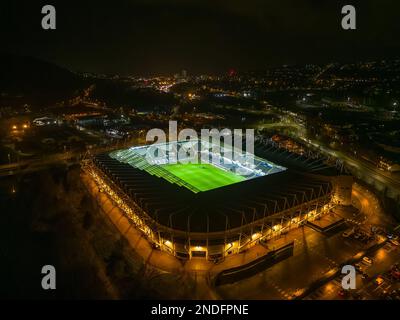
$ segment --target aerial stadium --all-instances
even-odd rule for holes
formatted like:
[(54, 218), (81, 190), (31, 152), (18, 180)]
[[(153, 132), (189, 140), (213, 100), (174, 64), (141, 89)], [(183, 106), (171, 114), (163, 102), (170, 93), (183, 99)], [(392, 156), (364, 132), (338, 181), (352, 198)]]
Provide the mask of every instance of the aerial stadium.
[(338, 203), (347, 204), (351, 196), (351, 176), (340, 173), (335, 167), (329, 166), (321, 159), (311, 159), (301, 155), (293, 154), (276, 146), (256, 145), (254, 154), (250, 154), (225, 145), (218, 147), (208, 141), (199, 139), (194, 141), (180, 141), (155, 145), (136, 146), (93, 156), (85, 162), (84, 169), (96, 183), (101, 191), (107, 194), (137, 228), (141, 230), (147, 239), (160, 249), (168, 252), (181, 259), (189, 259), (199, 257), (215, 260), (231, 254), (240, 253), (260, 241), (267, 241), (320, 216), (327, 212)]

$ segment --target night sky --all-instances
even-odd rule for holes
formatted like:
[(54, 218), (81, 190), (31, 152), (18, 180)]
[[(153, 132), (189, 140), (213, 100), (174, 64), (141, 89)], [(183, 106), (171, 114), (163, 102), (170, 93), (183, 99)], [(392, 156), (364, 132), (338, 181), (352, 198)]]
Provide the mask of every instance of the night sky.
[[(336, 61), (351, 61), (398, 57), (400, 52), (400, 0), (380, 0), (346, 1), (324, 0), (244, 0), (240, 1), (196, 0), (144, 0), (82, 1), (71, 0), (57, 1), (51, 0), (37, 1), (1, 0), (0, 5), (0, 51), (36, 57), (53, 62), (76, 71), (84, 71), (140, 75), (176, 73), (185, 68), (190, 73), (220, 73), (232, 68), (243, 70), (263, 69), (270, 66), (285, 64), (322, 63)], [(57, 31), (41, 30), (41, 7), (45, 4), (55, 5), (57, 12)], [(341, 27), (341, 7), (345, 4), (353, 4), (357, 10), (357, 30), (344, 31)]]

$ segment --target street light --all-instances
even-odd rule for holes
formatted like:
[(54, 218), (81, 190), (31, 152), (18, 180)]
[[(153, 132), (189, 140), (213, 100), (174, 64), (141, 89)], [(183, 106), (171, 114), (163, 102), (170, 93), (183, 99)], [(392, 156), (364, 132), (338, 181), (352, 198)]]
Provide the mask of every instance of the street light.
[(276, 232), (279, 231), (281, 229), (281, 225), (279, 224), (275, 225), (274, 225), (272, 229), (274, 229), (272, 230)]
[(164, 243), (167, 247), (172, 248), (172, 242), (168, 240), (167, 239)]
[(259, 233), (255, 233), (253, 234), (252, 235), (252, 240), (255, 240), (261, 236), (261, 234)]

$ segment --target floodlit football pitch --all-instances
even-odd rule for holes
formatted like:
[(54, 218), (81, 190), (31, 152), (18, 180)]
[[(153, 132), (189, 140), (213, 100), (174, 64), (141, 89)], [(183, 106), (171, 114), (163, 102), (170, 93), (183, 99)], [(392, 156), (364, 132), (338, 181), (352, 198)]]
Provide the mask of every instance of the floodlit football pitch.
[(191, 185), (200, 191), (205, 191), (236, 183), (246, 180), (243, 176), (237, 175), (235, 173), (229, 172), (214, 166), (210, 164), (192, 164), (171, 164), (163, 165), (162, 168), (166, 170), (175, 176), (182, 180)]
[[(213, 149), (215, 146), (206, 141), (200, 140), (194, 141), (184, 141), (176, 142), (171, 151), (171, 146), (167, 143), (162, 143), (154, 145), (137, 146), (113, 151), (109, 154), (111, 158), (127, 164), (137, 169), (145, 171), (149, 174), (166, 180), (171, 183), (184, 187), (195, 193), (202, 192), (218, 188), (282, 171), (287, 169), (271, 162), (253, 155), (252, 159), (255, 163), (249, 162), (237, 163), (225, 158), (220, 151), (216, 153)], [(188, 148), (196, 151), (195, 156), (186, 159), (185, 163), (176, 159), (182, 148)], [(191, 160), (199, 160), (197, 157), (200, 151), (202, 155), (202, 158), (209, 159), (211, 155), (217, 156), (217, 165), (209, 161), (188, 161)], [(224, 144), (224, 154), (229, 148)], [(235, 158), (238, 154), (238, 151), (234, 150)], [(243, 156), (240, 150), (239, 156)], [(228, 160), (226, 164), (224, 160)]]

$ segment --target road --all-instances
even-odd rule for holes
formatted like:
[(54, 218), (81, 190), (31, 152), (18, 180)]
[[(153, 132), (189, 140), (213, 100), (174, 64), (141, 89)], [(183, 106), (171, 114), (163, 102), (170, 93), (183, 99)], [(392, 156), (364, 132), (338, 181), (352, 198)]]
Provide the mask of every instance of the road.
[(326, 154), (342, 160), (349, 166), (355, 168), (358, 172), (362, 172), (364, 175), (368, 175), (381, 183), (394, 189), (400, 192), (400, 180), (389, 172), (380, 169), (370, 163), (353, 157), (340, 151), (336, 151), (320, 145), (314, 141), (309, 142), (306, 138), (302, 138), (302, 140), (311, 145), (319, 149)]
[(60, 153), (49, 155), (44, 158), (35, 159), (27, 160), (22, 161), (0, 166), (0, 176), (10, 176), (21, 173), (27, 173), (35, 171), (41, 170), (51, 165), (65, 161), (69, 161), (76, 162), (80, 160), (80, 153), (76, 152), (75, 153), (71, 152), (66, 152), (64, 153)]
[[(297, 292), (301, 292), (318, 280), (324, 277), (330, 270), (334, 270), (344, 262), (354, 257), (371, 245), (365, 244), (359, 240), (343, 237), (340, 231), (332, 235), (325, 235), (307, 227), (303, 227), (288, 233), (287, 237), (295, 241), (295, 251), (293, 256), (252, 277), (233, 284), (221, 286), (217, 288), (219, 295), (226, 299), (291, 299)], [(373, 194), (361, 186), (355, 184), (352, 199), (353, 203), (359, 210), (343, 207), (338, 207), (335, 212), (345, 218), (349, 227), (354, 226), (363, 228), (368, 230), (370, 225), (375, 225), (386, 227), (393, 224), (391, 217), (386, 215), (380, 206), (379, 202)], [(315, 290), (321, 296), (316, 299), (324, 299), (337, 298), (338, 288), (331, 281)], [(390, 264), (390, 260), (386, 260), (380, 248), (376, 253), (378, 258), (373, 257), (377, 263), (384, 259), (386, 264)]]
[(271, 123), (265, 123), (261, 121), (255, 124), (255, 128), (260, 129), (270, 129), (289, 128), (293, 129), (299, 139), (308, 146), (319, 150), (326, 155), (342, 160), (348, 166), (356, 172), (373, 179), (381, 184), (381, 185), (390, 187), (398, 195), (400, 195), (400, 181), (399, 177), (394, 175), (390, 172), (385, 171), (378, 168), (374, 165), (366, 161), (354, 157), (341, 151), (331, 149), (324, 145), (321, 145), (317, 140), (305, 137), (305, 128), (294, 121), (288, 118), (281, 112), (275, 109), (274, 110), (277, 114), (281, 116), (281, 122)]
[[(367, 230), (372, 225), (381, 227), (385, 229), (393, 226), (395, 222), (391, 216), (386, 214), (379, 205), (379, 201), (373, 193), (356, 183), (353, 185), (352, 198), (353, 205), (360, 211), (348, 217), (348, 222), (352, 221), (355, 225)], [(393, 263), (400, 261), (400, 248), (388, 243), (384, 246), (368, 256), (375, 262), (371, 265), (361, 262), (362, 271), (368, 274), (369, 279), (362, 279), (360, 271), (357, 274), (356, 289), (353, 293), (359, 292), (362, 297), (369, 299), (376, 299), (381, 298), (378, 293), (372, 294), (370, 289), (375, 290), (374, 277), (389, 269)], [(349, 294), (344, 297), (339, 296), (338, 292), (342, 289), (341, 284), (341, 275), (317, 289), (305, 299), (334, 300), (339, 300), (353, 297)], [(344, 241), (347, 241), (355, 244), (359, 242), (354, 239), (348, 239)], [(391, 285), (385, 289), (392, 289)]]
[[(17, 174), (26, 173), (37, 171), (44, 169), (49, 166), (59, 163), (66, 162), (71, 163), (78, 163), (85, 156), (86, 152), (76, 151), (69, 151), (67, 152), (63, 152), (46, 155), (39, 158), (30, 159), (3, 165), (0, 165), (0, 177), (5, 176), (12, 176)], [(90, 154), (97, 154), (117, 149), (131, 146), (136, 144), (138, 141), (128, 140), (126, 141), (119, 141), (115, 143), (108, 146), (102, 147), (93, 148), (89, 150)]]
[(295, 129), (298, 133), (298, 138), (302, 140), (305, 144), (311, 147), (319, 150), (326, 155), (339, 159), (343, 161), (349, 166), (353, 168), (357, 171), (362, 173), (363, 175), (367, 175), (373, 178), (377, 181), (394, 189), (400, 193), (400, 179), (396, 177), (391, 173), (380, 169), (370, 163), (363, 160), (357, 159), (352, 156), (345, 153), (341, 151), (331, 149), (321, 144), (317, 141), (312, 139), (305, 138), (303, 134), (304, 128), (291, 121), (285, 122), (270, 124), (259, 124), (258, 127), (259, 129), (266, 128), (274, 128), (285, 126), (289, 126)]
[(308, 227), (302, 227), (292, 232), (288, 237), (293, 238), (295, 242), (295, 250), (293, 256), (250, 278), (228, 285), (218, 287), (218, 291), (219, 295), (226, 299), (293, 299), (298, 292), (302, 292), (308, 288), (314, 283), (325, 276), (331, 270), (336, 269), (342, 262), (351, 258), (364, 248), (361, 243), (344, 240), (340, 232), (331, 236), (327, 236), (316, 231)]
[(368, 217), (368, 222), (369, 224), (386, 228), (391, 228), (395, 227), (396, 223), (392, 216), (386, 213), (381, 207), (378, 198), (370, 191), (364, 187), (356, 183), (353, 183), (352, 198), (353, 206), (360, 210), (360, 214), (363, 214)]
[[(384, 273), (389, 270), (394, 263), (400, 263), (400, 248), (388, 243), (369, 256), (373, 260), (373, 264), (371, 265), (364, 262), (359, 263), (363, 272), (369, 276), (363, 279), (361, 271), (357, 271), (356, 282), (356, 289), (346, 292), (345, 296), (340, 296), (339, 293), (342, 289), (341, 283), (342, 279), (342, 275), (337, 277), (312, 293), (307, 299), (330, 300), (335, 300), (352, 299), (358, 295), (357, 299), (382, 299), (384, 294), (400, 287), (400, 282), (390, 278)], [(379, 274), (385, 280), (379, 285), (374, 281)]]

